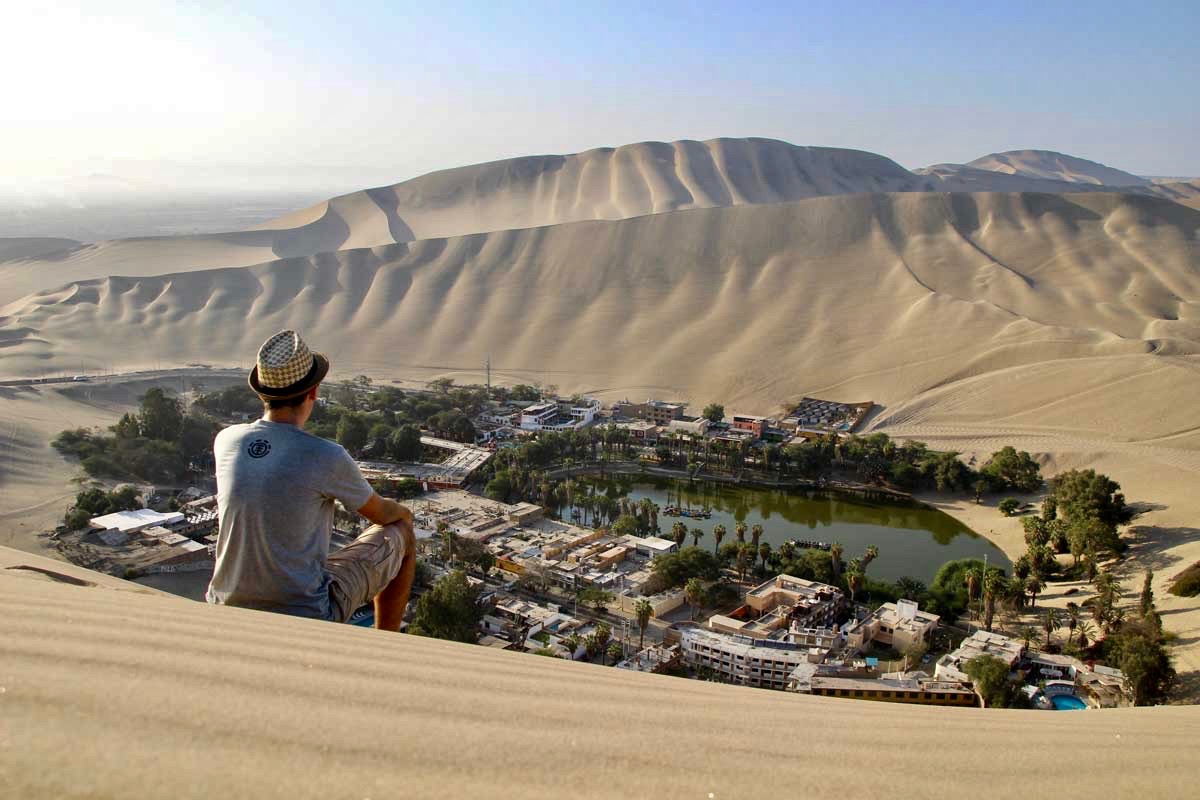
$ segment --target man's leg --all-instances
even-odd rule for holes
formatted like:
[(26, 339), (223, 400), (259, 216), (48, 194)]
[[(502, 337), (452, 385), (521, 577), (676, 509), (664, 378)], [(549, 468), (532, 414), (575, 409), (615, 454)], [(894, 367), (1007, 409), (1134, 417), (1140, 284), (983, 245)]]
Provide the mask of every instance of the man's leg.
[(400, 570), (387, 586), (374, 597), (375, 625), (377, 629), (398, 632), (402, 624), (415, 576), (416, 560), (416, 540), (411, 526), (406, 523), (401, 522), (393, 524), (400, 532), (404, 545), (404, 554)]

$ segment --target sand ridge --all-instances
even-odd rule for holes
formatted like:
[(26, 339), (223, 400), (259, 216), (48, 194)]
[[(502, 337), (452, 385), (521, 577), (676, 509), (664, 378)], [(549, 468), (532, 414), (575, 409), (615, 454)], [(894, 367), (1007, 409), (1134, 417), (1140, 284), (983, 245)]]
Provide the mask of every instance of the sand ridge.
[[(680, 210), (789, 202), (812, 197), (862, 193), (917, 192), (1047, 192), (1114, 191), (1114, 186), (1075, 181), (1073, 173), (1011, 174), (961, 165), (941, 165), (912, 173), (882, 155), (857, 150), (799, 146), (777, 140), (720, 138), (705, 141), (645, 142), (566, 155), (528, 156), (434, 172), (395, 184), (341, 195), (250, 230), (206, 235), (129, 239), (81, 245), (46, 258), (29, 257), (0, 264), (0, 303), (71, 281), (115, 275), (140, 276), (256, 264), (279, 258), (308, 257), (319, 253), (595, 219), (616, 220)], [(1122, 184), (1118, 189), (1188, 201), (1195, 193), (1189, 188)]]
[[(465, 796), (692, 797), (790, 796), (801, 786), (806, 793), (847, 792), (873, 796), (891, 791), (940, 796), (985, 784), (991, 797), (1025, 796), (1031, 771), (1044, 790), (1066, 798), (1099, 792), (1112, 797), (1169, 796), (1192, 772), (1192, 743), (1200, 732), (1197, 708), (1133, 709), (1076, 714), (925, 708), (800, 696), (643, 674), (250, 611), (185, 602), (140, 588), (120, 592), (107, 585), (88, 586), (9, 566), (32, 566), (75, 578), (72, 568), (0, 548), (0, 635), (6, 644), (0, 731), (6, 745), (0, 791), (22, 797), (88, 791), (102, 796), (425, 797)], [(953, 768), (929, 770), (930, 741), (954, 741)], [(1046, 769), (1047, 757), (1070, 741), (1071, 769)], [(689, 747), (662, 747), (663, 736), (687, 730)], [(868, 761), (871, 769), (838, 769), (853, 760)], [(121, 741), (121, 758), (113, 758), (112, 741)], [(746, 770), (747, 760), (771, 767)]]

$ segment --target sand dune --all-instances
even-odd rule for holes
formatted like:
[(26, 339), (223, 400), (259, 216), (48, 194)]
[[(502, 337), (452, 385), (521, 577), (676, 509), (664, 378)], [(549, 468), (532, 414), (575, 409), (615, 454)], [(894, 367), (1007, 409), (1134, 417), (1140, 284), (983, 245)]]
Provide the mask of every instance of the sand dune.
[(489, 353), (501, 368), (558, 371), (563, 389), (656, 384), (700, 401), (714, 397), (761, 407), (819, 387), (895, 403), (965, 376), (1054, 359), (1145, 354), (1186, 355), (1200, 352), (1199, 213), (1166, 201), (1121, 195), (943, 195), (922, 193), (822, 198), (793, 203), (684, 211), (613, 222), (588, 222), (352, 250), (255, 266), (135, 278), (113, 277), (72, 283), (5, 306), (0, 331), (9, 373), (30, 373), (58, 362), (139, 367), (161, 363), (244, 363), (269, 332), (293, 325), (332, 353), (337, 369), (398, 378), (408, 367), (473, 368)]
[[(4, 762), (0, 790), (15, 797), (49, 796), (462, 797), (765, 797), (822, 794), (947, 796), (986, 786), (988, 796), (1023, 797), (1034, 773), (1041, 791), (1058, 796), (1148, 797), (1173, 795), (1192, 777), (1200, 716), (1196, 708), (1131, 709), (1079, 714), (928, 708), (800, 696), (650, 675), (180, 600), (54, 562), (0, 548), (0, 638), (5, 642), (2, 687)], [(955, 743), (950, 767), (930, 769), (938, 740)], [(1069, 768), (1047, 759), (1066, 744), (1072, 749)], [(664, 747), (663, 741), (686, 730), (687, 746)], [(837, 768), (857, 761), (871, 764), (869, 769)]]
[[(131, 239), (83, 245), (49, 259), (29, 259), (0, 265), (0, 304), (71, 281), (119, 275), (141, 276), (256, 264), (272, 260), (413, 241), (596, 219), (615, 220), (687, 209), (766, 204), (842, 194), (904, 192), (1074, 192), (1106, 189), (1081, 180), (1083, 160), (1063, 156), (1076, 170), (1032, 170), (1012, 174), (960, 165), (940, 165), (913, 173), (882, 156), (862, 151), (800, 146), (770, 139), (716, 139), (707, 141), (647, 142), (568, 155), (536, 156), (499, 161), (431, 173), (398, 184), (350, 193), (286, 216), (253, 230), (209, 235)], [(1186, 187), (1128, 186), (1126, 190), (1184, 200), (1196, 194)]]
[(990, 154), (970, 162), (965, 166), (986, 170), (1028, 177), (1049, 179), (1074, 183), (1101, 185), (1110, 187), (1147, 186), (1152, 182), (1145, 178), (1089, 160), (1053, 151), (1039, 150), (1017, 150)]
[(0, 239), (0, 262), (12, 260), (41, 257), (78, 247), (81, 243), (71, 239), (44, 237), (6, 237)]

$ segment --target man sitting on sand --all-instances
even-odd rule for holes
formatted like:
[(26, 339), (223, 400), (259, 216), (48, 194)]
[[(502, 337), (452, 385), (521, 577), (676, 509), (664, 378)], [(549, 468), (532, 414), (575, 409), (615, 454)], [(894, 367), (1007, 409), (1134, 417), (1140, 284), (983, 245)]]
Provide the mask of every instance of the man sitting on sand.
[[(217, 435), (214, 446), (219, 517), (216, 565), (206, 598), (210, 602), (344, 622), (363, 604), (374, 600), (375, 628), (399, 631), (415, 574), (415, 545), (411, 510), (374, 492), (344, 447), (302, 431), (316, 403), (318, 387), (331, 366), (326, 356), (311, 352), (296, 331), (284, 330), (265, 341), (247, 381), (264, 403), (264, 416), (255, 422), (227, 427)], [(329, 556), (335, 499), (374, 523), (354, 543)]]

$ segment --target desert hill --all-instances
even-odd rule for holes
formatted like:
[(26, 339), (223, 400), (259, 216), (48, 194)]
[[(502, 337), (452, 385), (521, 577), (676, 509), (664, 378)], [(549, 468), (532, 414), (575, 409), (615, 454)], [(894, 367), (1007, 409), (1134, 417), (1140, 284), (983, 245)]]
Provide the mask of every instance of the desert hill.
[(47, 237), (5, 237), (0, 239), (0, 262), (11, 260), (26, 259), (42, 257), (79, 247), (82, 243), (71, 239)]
[[(67, 565), (0, 547), (0, 637), (4, 641), (3, 704), (7, 734), (0, 788), (13, 797), (71, 796), (270, 797), (693, 797), (794, 796), (799, 786), (812, 793), (952, 795), (986, 785), (992, 797), (1026, 794), (1032, 772), (1042, 790), (1057, 796), (1143, 797), (1171, 793), (1190, 778), (1200, 715), (1195, 708), (1126, 709), (1078, 714), (919, 707), (793, 695), (620, 670), (266, 613), (188, 602)], [(954, 741), (953, 768), (930, 770), (930, 741)], [(1047, 755), (1068, 741), (1074, 749), (1070, 769), (1046, 769)], [(687, 730), (690, 747), (662, 747), (663, 735)], [(872, 769), (836, 770), (829, 765), (869, 760)], [(769, 768), (745, 769), (748, 757)]]
[(1017, 150), (990, 154), (970, 162), (965, 166), (1006, 174), (1062, 181), (1072, 183), (1098, 185), (1111, 187), (1150, 186), (1151, 180), (1089, 160), (1053, 151), (1039, 150)]
[[(822, 196), (903, 192), (1075, 192), (1107, 189), (1103, 186), (1064, 179), (1064, 172), (1046, 176), (1011, 174), (961, 165), (940, 165), (913, 173), (885, 157), (863, 151), (799, 146), (771, 139), (716, 139), (707, 141), (647, 142), (564, 155), (517, 158), (430, 173), (401, 183), (347, 194), (283, 217), (257, 229), (219, 234), (116, 240), (83, 245), (55, 255), (52, 261), (30, 257), (7, 261), (0, 252), (0, 304), (68, 282), (117, 275), (136, 277), (262, 263), (272, 260), (413, 241), (588, 220), (614, 220), (688, 209), (781, 203)], [(1192, 197), (1192, 190), (1133, 185), (1125, 190), (1161, 194), (1172, 199)]]
[(12, 303), (1, 310), (0, 333), (10, 374), (27, 374), (53, 362), (110, 364), (119, 369), (174, 362), (245, 363), (263, 338), (282, 327), (297, 327), (332, 355), (337, 369), (391, 376), (410, 368), (473, 370), (489, 352), (497, 364), (517, 372), (553, 374), (563, 389), (647, 387), (699, 399), (721, 397), (761, 408), (781, 402), (802, 386), (896, 402), (968, 375), (1058, 359), (1142, 355), (1189, 356), (1200, 352), (1200, 212), (1160, 199), (1109, 193), (1072, 195), (899, 193), (826, 197), (788, 203), (681, 211), (614, 221), (592, 221), (365, 248), (236, 268), (78, 281)]

